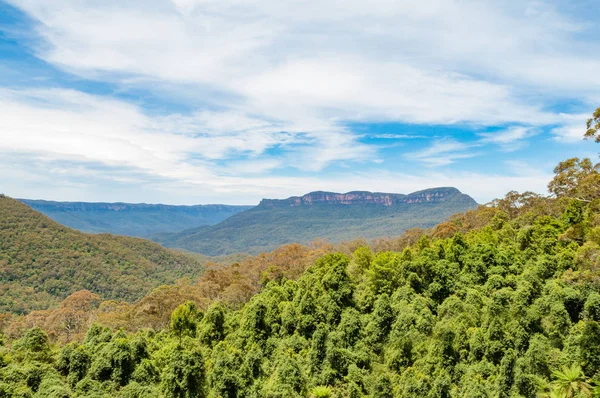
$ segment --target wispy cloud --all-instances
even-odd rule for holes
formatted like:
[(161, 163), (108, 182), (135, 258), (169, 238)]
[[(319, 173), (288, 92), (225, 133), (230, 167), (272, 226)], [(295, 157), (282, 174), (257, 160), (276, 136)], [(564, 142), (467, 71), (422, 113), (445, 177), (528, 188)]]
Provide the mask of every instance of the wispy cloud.
[(511, 152), (522, 148), (527, 145), (526, 139), (534, 136), (539, 133), (539, 130), (535, 128), (522, 126), (515, 126), (502, 130), (489, 133), (480, 133), (481, 138), (479, 142), (483, 144), (495, 144), (501, 147), (505, 152)]
[(441, 139), (435, 141), (426, 149), (408, 154), (407, 157), (414, 160), (421, 162), (431, 167), (446, 166), (453, 163), (459, 159), (471, 158), (478, 155), (471, 150), (479, 145), (476, 144), (460, 142), (450, 139)]
[(562, 120), (559, 126), (552, 128), (551, 133), (553, 134), (556, 141), (564, 143), (571, 143), (581, 141), (584, 133), (586, 120), (590, 117), (588, 114), (567, 114), (561, 113), (560, 116)]
[[(187, 116), (177, 114), (166, 116), (148, 116), (137, 107), (118, 100), (85, 94), (69, 90), (0, 90), (0, 118), (3, 122), (0, 150), (19, 153), (37, 153), (56, 159), (73, 159), (139, 168), (160, 176), (195, 180), (219, 175), (217, 160), (237, 160), (238, 173), (266, 171), (283, 165), (303, 170), (319, 170), (331, 163), (342, 160), (363, 160), (371, 156), (374, 149), (357, 141), (357, 137), (339, 127), (323, 125), (307, 134), (297, 126), (279, 121), (269, 121), (231, 112), (202, 112)], [(280, 148), (283, 154), (280, 160), (255, 159), (274, 147)]]
[(421, 139), (426, 138), (428, 137), (424, 135), (410, 134), (406, 134), (388, 133), (385, 133), (381, 134), (365, 134), (364, 136), (369, 138), (380, 139), (398, 140), (413, 139)]

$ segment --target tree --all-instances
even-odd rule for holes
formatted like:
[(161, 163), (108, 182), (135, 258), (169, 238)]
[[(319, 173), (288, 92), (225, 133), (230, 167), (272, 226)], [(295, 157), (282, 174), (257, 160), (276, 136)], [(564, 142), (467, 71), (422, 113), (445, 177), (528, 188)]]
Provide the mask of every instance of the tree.
[(580, 359), (584, 372), (593, 375), (599, 371), (600, 371), (600, 324), (594, 321), (587, 321), (584, 327), (579, 341), (580, 349)]
[(163, 373), (162, 380), (162, 390), (167, 398), (202, 398), (206, 395), (204, 389), (205, 383), (205, 377), (204, 360), (201, 353), (196, 350), (187, 350), (185, 351), (178, 349), (172, 351), (169, 361)]
[(57, 368), (62, 374), (67, 376), (67, 380), (71, 386), (74, 386), (86, 376), (91, 363), (91, 358), (85, 346), (80, 346), (78, 347), (72, 344), (70, 344), (62, 348), (58, 361)]
[(392, 398), (393, 394), (392, 383), (390, 382), (389, 377), (385, 374), (380, 374), (375, 380), (373, 387), (373, 391), (372, 396), (379, 398)]
[(600, 129), (600, 108), (597, 108), (594, 112), (592, 118), (588, 119), (586, 124), (587, 130), (584, 135), (585, 139), (590, 139), (594, 138), (595, 142), (600, 142), (600, 135), (597, 134)]
[[(563, 196), (568, 196), (585, 201), (590, 201), (596, 198), (600, 197), (600, 178), (598, 175), (600, 164), (593, 164), (589, 158), (582, 159), (576, 158), (571, 158), (559, 163), (555, 170), (555, 176), (548, 186), (549, 191), (558, 197)], [(588, 119), (586, 125), (587, 129), (584, 135), (584, 139), (594, 139), (596, 143), (600, 142), (600, 135), (597, 133), (600, 128), (600, 107), (593, 112), (592, 118)]]
[(214, 345), (223, 339), (225, 334), (225, 311), (222, 305), (218, 303), (213, 303), (207, 311), (200, 324), (199, 335), (200, 340), (205, 344)]
[(306, 386), (306, 381), (304, 375), (295, 355), (290, 352), (280, 353), (276, 361), (276, 365), (270, 379), (267, 382), (265, 387), (264, 396), (276, 398), (299, 397), (304, 397), (307, 395)]
[(26, 331), (22, 338), (17, 341), (14, 346), (16, 351), (24, 353), (26, 358), (41, 361), (50, 361), (51, 357), (51, 353), (47, 334), (43, 330), (38, 327), (35, 327), (27, 331)]
[(331, 396), (331, 390), (329, 387), (325, 386), (317, 386), (312, 389), (310, 397), (313, 398), (330, 398)]
[(99, 352), (95, 353), (89, 372), (92, 378), (101, 382), (110, 380), (122, 386), (127, 384), (134, 370), (136, 363), (136, 359), (131, 346), (128, 340), (124, 338), (114, 338), (112, 341), (102, 346)]
[(589, 158), (580, 159), (575, 157), (566, 160), (559, 163), (554, 170), (555, 175), (553, 179), (548, 185), (548, 190), (557, 197), (568, 197), (587, 202), (600, 197), (600, 164), (593, 164)]
[(592, 397), (592, 386), (587, 381), (587, 379), (582, 370), (578, 365), (573, 364), (569, 367), (565, 367), (558, 371), (554, 371), (553, 374), (554, 379), (551, 383), (551, 394), (555, 394), (548, 397), (557, 396), (564, 398)]
[(596, 293), (597, 292), (592, 292), (588, 297), (584, 305), (585, 316), (594, 321), (600, 322), (600, 294)]
[(136, 303), (131, 314), (133, 318), (134, 326), (139, 328), (146, 327), (157, 329), (168, 327), (170, 323), (170, 317), (175, 309), (183, 302), (194, 299), (192, 295), (188, 294), (177, 286), (160, 286)]
[(195, 303), (191, 301), (187, 301), (187, 302), (177, 307), (172, 313), (170, 326), (172, 331), (179, 337), (179, 345), (181, 348), (182, 338), (185, 335), (195, 336), (197, 326), (196, 322), (198, 311)]
[(56, 335), (60, 337), (64, 336), (67, 342), (71, 341), (73, 337), (80, 335), (89, 324), (90, 319), (93, 315), (93, 310), (98, 307), (101, 297), (87, 290), (82, 290), (74, 293), (61, 302), (60, 307), (52, 312), (48, 319), (49, 328), (54, 331)]

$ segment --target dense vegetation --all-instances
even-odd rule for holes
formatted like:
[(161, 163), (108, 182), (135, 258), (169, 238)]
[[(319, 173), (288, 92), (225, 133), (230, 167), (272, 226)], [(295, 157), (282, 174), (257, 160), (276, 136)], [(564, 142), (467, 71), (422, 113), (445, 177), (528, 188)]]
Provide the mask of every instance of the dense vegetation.
[(189, 256), (166, 249), (157, 244), (141, 239), (108, 235), (88, 235), (62, 226), (14, 199), (2, 196), (0, 200), (0, 312), (24, 313), (33, 310), (53, 307), (70, 294), (83, 289), (91, 290), (104, 299), (114, 299), (132, 301), (140, 299), (154, 288), (163, 284), (174, 283), (178, 278), (198, 276), (203, 270), (202, 262)]
[(53, 201), (20, 199), (20, 201), (63, 225), (85, 232), (94, 233), (107, 233), (139, 237), (145, 237), (154, 233), (176, 232), (204, 225), (213, 225), (235, 214), (251, 208), (253, 206), (207, 205), (181, 206), (145, 204), (115, 203), (58, 202)]
[[(254, 208), (237, 214), (213, 226), (205, 226), (173, 234), (163, 234), (151, 236), (152, 239), (166, 246), (181, 248), (209, 255), (220, 255), (238, 252), (256, 253), (272, 250), (283, 244), (296, 243), (306, 244), (317, 238), (322, 238), (337, 242), (355, 238), (359, 236), (368, 239), (390, 236), (396, 236), (411, 228), (430, 228), (454, 214), (466, 211), (478, 206), (473, 199), (454, 188), (438, 188), (407, 195), (393, 195), (404, 197), (408, 200), (390, 205), (357, 202), (352, 204), (328, 203), (313, 203), (294, 206), (289, 203), (292, 198), (280, 201), (266, 200)], [(423, 198), (427, 195), (443, 195), (445, 200), (426, 202)]]
[[(319, 257), (298, 279), (294, 279), (319, 250), (294, 245), (255, 261), (260, 272), (260, 291), (245, 304), (233, 305), (226, 300), (196, 301), (193, 284), (164, 287), (152, 293), (160, 298), (150, 302), (151, 313), (164, 319), (151, 327), (117, 308), (121, 303), (106, 302), (99, 305), (93, 293), (83, 291), (71, 296), (57, 309), (41, 317), (57, 319), (64, 330), (73, 325), (92, 324), (84, 335), (57, 335), (36, 326), (22, 332), (11, 326), (24, 320), (20, 316), (5, 322), (6, 339), (0, 357), (0, 390), (5, 396), (186, 397), (521, 397), (592, 397), (600, 370), (600, 180), (599, 168), (587, 160), (571, 159), (556, 167), (557, 176), (549, 185), (554, 198), (511, 192), (503, 199), (455, 217), (427, 232), (412, 231), (397, 240), (352, 248), (352, 254), (330, 253)], [(241, 280), (257, 278), (237, 266), (217, 270), (199, 279), (206, 292), (212, 284), (220, 294)], [(171, 297), (169, 305), (157, 307)]]

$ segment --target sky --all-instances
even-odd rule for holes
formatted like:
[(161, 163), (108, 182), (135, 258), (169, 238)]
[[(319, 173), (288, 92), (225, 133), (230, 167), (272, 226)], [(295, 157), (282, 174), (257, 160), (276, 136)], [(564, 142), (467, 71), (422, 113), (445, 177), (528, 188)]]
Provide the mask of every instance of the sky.
[(283, 198), (318, 190), (341, 192), (357, 190), (406, 193), (437, 186), (454, 186), (483, 204), (512, 190), (545, 193), (557, 162), (572, 157), (598, 158), (599, 145), (582, 139), (586, 120), (600, 104), (600, 3), (595, 0), (564, 1), (372, 0), (102, 0), (0, 0), (0, 192), (19, 198), (78, 201), (112, 201), (181, 204), (256, 204), (262, 198)]

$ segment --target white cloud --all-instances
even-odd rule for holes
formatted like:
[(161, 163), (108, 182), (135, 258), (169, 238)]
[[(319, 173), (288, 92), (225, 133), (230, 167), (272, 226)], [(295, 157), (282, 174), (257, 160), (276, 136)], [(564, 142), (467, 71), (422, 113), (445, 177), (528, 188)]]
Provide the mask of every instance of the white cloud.
[(269, 158), (265, 159), (259, 159), (237, 160), (226, 163), (228, 164), (223, 169), (224, 175), (233, 175), (262, 174), (281, 167), (284, 162), (280, 159)]
[(201, 95), (208, 89), (228, 94), (223, 98), (204, 98), (242, 111), (305, 125), (343, 120), (375, 121), (392, 120), (415, 123), (443, 123), (466, 122), (488, 125), (511, 122), (542, 124), (558, 122), (555, 114), (543, 110), (544, 104), (525, 95), (531, 89), (547, 92), (550, 96), (563, 95), (591, 100), (600, 98), (598, 42), (580, 38), (594, 27), (559, 12), (554, 3), (537, 1), (475, 2), (432, 0), (422, 2), (327, 0), (313, 3), (297, 0), (278, 1), (200, 0), (156, 0), (124, 2), (10, 0), (38, 21), (37, 29), (43, 41), (37, 49), (37, 54), (48, 62), (80, 75), (132, 82), (147, 86), (156, 82), (183, 85)]
[(432, 73), (401, 63), (385, 63), (357, 58), (339, 56), (334, 58), (304, 59), (293, 60), (256, 76), (250, 76), (235, 84), (252, 106), (264, 113), (273, 113), (294, 120), (302, 120), (308, 114), (331, 120), (336, 119), (356, 121), (401, 121), (411, 123), (451, 124), (464, 121), (480, 124), (491, 124), (515, 121), (530, 123), (541, 123), (553, 121), (554, 116), (544, 112), (537, 107), (521, 102), (513, 96), (509, 87), (474, 79), (457, 73)]
[(460, 142), (450, 139), (439, 139), (433, 141), (431, 145), (426, 149), (407, 154), (407, 157), (433, 167), (444, 166), (454, 163), (455, 160), (469, 158), (479, 155), (471, 150), (479, 145), (475, 143), (468, 143)]
[(523, 148), (527, 144), (525, 140), (539, 133), (535, 128), (523, 126), (514, 126), (504, 130), (488, 133), (484, 133), (478, 134), (482, 137), (479, 142), (483, 144), (495, 144), (500, 146), (505, 152), (511, 152)]
[(490, 133), (485, 133), (479, 134), (484, 137), (482, 141), (485, 142), (500, 144), (510, 144), (516, 141), (521, 140), (531, 135), (531, 129), (526, 127), (518, 126), (501, 131)]
[(585, 131), (585, 123), (590, 116), (586, 114), (560, 114), (561, 119), (561, 125), (552, 129), (551, 132), (554, 136), (555, 140), (560, 142), (567, 143), (581, 142), (583, 139)]
[[(182, 180), (201, 181), (215, 177), (218, 173), (214, 161), (256, 157), (275, 147), (296, 152), (302, 156), (291, 156), (288, 166), (304, 169), (319, 170), (332, 162), (343, 160), (360, 160), (373, 150), (356, 141), (356, 137), (339, 127), (323, 125), (307, 134), (295, 126), (276, 121), (271, 122), (234, 112), (202, 112), (191, 115), (148, 116), (138, 108), (121, 101), (81, 93), (69, 90), (16, 90), (0, 89), (0, 118), (3, 122), (0, 143), (0, 150), (18, 153), (37, 153), (49, 158), (90, 162), (100, 162), (107, 165), (137, 168), (159, 176)], [(280, 166), (283, 159), (265, 164), (263, 159), (262, 170)], [(248, 167), (238, 167), (241, 176)], [(252, 169), (256, 172), (256, 162)]]
[(427, 138), (427, 136), (423, 135), (411, 134), (407, 134), (387, 133), (383, 133), (381, 134), (365, 134), (366, 137), (378, 139), (400, 140), (409, 139), (420, 139)]

